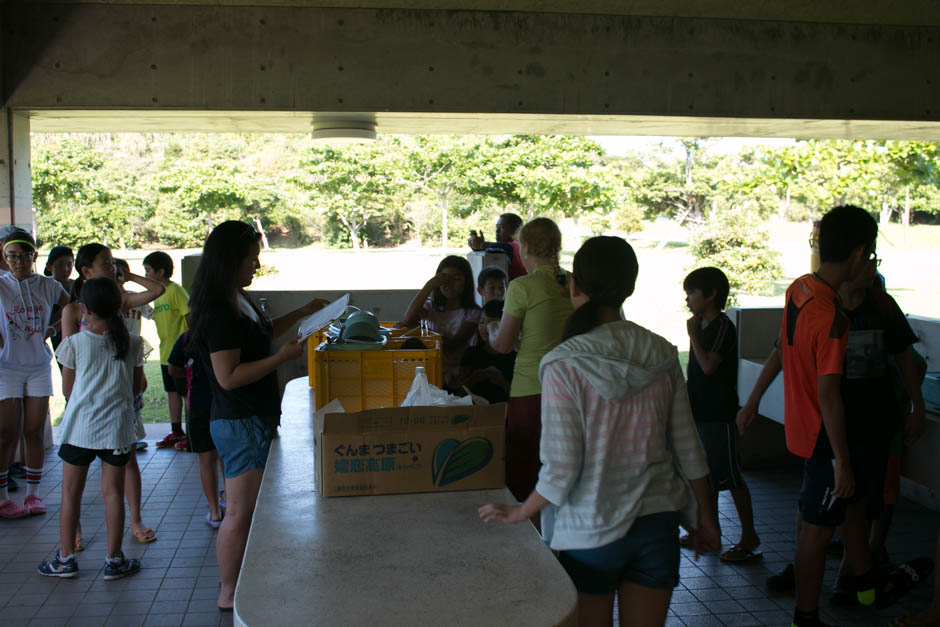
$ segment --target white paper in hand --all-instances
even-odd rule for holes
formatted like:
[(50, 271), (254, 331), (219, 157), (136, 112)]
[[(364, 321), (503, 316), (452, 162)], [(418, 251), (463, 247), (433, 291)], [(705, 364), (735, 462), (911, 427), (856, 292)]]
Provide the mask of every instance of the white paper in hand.
[(310, 336), (329, 324), (334, 320), (340, 317), (344, 314), (349, 302), (350, 296), (348, 293), (318, 311), (303, 319), (300, 323), (298, 331), (299, 336), (298, 343), (305, 341)]

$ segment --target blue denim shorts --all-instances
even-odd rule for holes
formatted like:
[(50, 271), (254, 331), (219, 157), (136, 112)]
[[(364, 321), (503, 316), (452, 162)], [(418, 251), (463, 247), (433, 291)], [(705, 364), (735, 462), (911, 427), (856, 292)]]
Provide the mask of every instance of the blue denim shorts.
[(580, 594), (608, 594), (617, 590), (620, 582), (625, 581), (653, 589), (672, 590), (679, 584), (680, 546), (678, 536), (679, 517), (677, 512), (663, 512), (638, 518), (624, 537), (602, 547), (591, 549), (559, 551), (559, 560), (571, 578)]
[(212, 440), (224, 464), (224, 478), (234, 478), (249, 470), (257, 469), (264, 471), (274, 430), (268, 427), (264, 419), (257, 416), (250, 416), (245, 418), (233, 419), (215, 419), (209, 423)]

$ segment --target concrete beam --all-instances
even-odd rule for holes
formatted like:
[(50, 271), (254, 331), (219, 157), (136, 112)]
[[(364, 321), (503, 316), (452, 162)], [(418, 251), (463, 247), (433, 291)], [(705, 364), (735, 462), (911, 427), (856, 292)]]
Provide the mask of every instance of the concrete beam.
[[(877, 0), (791, 0), (787, 2), (740, 2), (736, 0), (632, 0), (628, 2), (621, 0), (510, 0), (213, 0), (212, 5), (228, 6), (326, 8), (349, 8), (465, 11), (531, 12), (536, 13), (571, 13), (601, 15), (621, 15), (698, 18), (851, 24), (940, 25), (940, 8), (934, 0), (898, 0), (888, 3)], [(28, 0), (34, 2), (62, 4), (161, 5), (205, 5), (207, 0)]]
[(757, 20), (462, 11), (142, 5), (32, 4), (18, 4), (5, 42), (12, 107), (24, 110), (73, 109), (318, 112), (367, 112), (453, 116), (459, 114), (559, 116), (654, 116), (723, 119), (940, 122), (940, 65), (926, 60), (940, 58), (940, 27), (790, 23)]

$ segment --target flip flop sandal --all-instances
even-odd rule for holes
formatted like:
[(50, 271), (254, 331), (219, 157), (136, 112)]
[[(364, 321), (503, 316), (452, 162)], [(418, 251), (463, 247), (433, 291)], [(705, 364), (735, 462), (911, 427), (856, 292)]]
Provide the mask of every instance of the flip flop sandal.
[(739, 563), (748, 561), (762, 557), (762, 552), (742, 547), (736, 545), (720, 555), (720, 561), (726, 563)]
[(157, 540), (157, 538), (154, 532), (151, 528), (143, 528), (132, 532), (133, 537), (141, 544), (146, 544), (151, 543)]

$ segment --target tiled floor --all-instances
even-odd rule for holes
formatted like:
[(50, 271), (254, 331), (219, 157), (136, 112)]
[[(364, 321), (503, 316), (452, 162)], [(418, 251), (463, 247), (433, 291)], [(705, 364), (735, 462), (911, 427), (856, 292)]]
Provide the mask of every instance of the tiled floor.
[[(155, 448), (151, 440), (149, 450), (138, 457), (142, 470), (144, 523), (156, 530), (158, 541), (143, 546), (126, 532), (123, 545), (126, 556), (142, 560), (142, 571), (121, 580), (103, 581), (102, 576), (106, 546), (103, 504), (100, 494), (100, 463), (91, 465), (83, 502), (82, 524), (86, 550), (78, 554), (79, 576), (72, 579), (44, 578), (36, 573), (37, 564), (53, 556), (58, 546), (58, 512), (60, 504), (61, 463), (54, 451), (47, 453), (46, 470), (40, 493), (48, 509), (47, 514), (14, 521), (0, 521), (0, 626), (49, 626), (232, 625), (232, 615), (217, 611), (218, 571), (215, 553), (215, 532), (204, 523), (206, 508), (199, 481), (197, 455)], [(25, 495), (25, 480), (20, 480), (20, 490), (11, 495), (20, 503)], [(151, 429), (151, 435), (163, 435), (163, 429)]]
[[(716, 555), (702, 556), (697, 563), (690, 551), (684, 549), (680, 570), (680, 585), (673, 594), (667, 625), (707, 626), (734, 625), (791, 625), (794, 597), (771, 592), (764, 586), (767, 576), (780, 570), (792, 561), (794, 546), (794, 521), (800, 474), (792, 472), (776, 473), (746, 473), (754, 504), (756, 527), (762, 541), (763, 558), (738, 565), (722, 564)], [(829, 607), (828, 599), (840, 562), (839, 558), (828, 557), (826, 574), (820, 606), (820, 616), (826, 622), (844, 627), (886, 625), (893, 617), (922, 610), (930, 603), (933, 576), (888, 609), (847, 610)], [(920, 556), (934, 557), (940, 514), (905, 500), (898, 506), (887, 545), (892, 561), (896, 563)], [(729, 493), (723, 492), (719, 506), (724, 546), (731, 546), (738, 538), (737, 515)]]
[[(218, 584), (213, 532), (203, 522), (206, 510), (199, 482), (197, 456), (170, 450), (155, 450), (152, 441), (149, 451), (140, 455), (144, 488), (144, 521), (155, 529), (160, 540), (150, 545), (139, 545), (128, 533), (125, 537), (125, 554), (142, 559), (143, 569), (139, 574), (109, 583), (101, 579), (105, 549), (103, 507), (98, 489), (98, 464), (94, 465), (86, 488), (83, 517), (86, 550), (79, 555), (80, 575), (72, 580), (46, 579), (35, 573), (39, 561), (53, 557), (58, 544), (58, 516), (61, 464), (53, 452), (48, 457), (41, 491), (49, 513), (17, 521), (0, 521), (0, 623), (3, 627), (81, 625), (231, 625), (231, 614), (223, 614), (214, 608)], [(748, 473), (764, 559), (737, 566), (721, 564), (713, 554), (696, 561), (684, 550), (681, 567), (681, 583), (674, 593), (667, 625), (789, 625), (794, 599), (766, 591), (764, 579), (790, 562), (793, 550), (793, 517), (799, 478), (795, 473)], [(905, 501), (899, 506), (889, 542), (892, 560), (899, 561), (919, 556), (932, 556), (940, 515)], [(839, 560), (830, 557), (821, 615), (834, 625), (884, 625), (894, 616), (921, 609), (929, 603), (932, 578), (888, 610), (845, 611), (827, 608), (828, 587), (833, 581)], [(720, 504), (726, 545), (737, 539), (733, 504), (723, 496)], [(161, 426), (150, 429), (153, 436), (164, 434)], [(21, 502), (25, 487), (13, 495)]]

